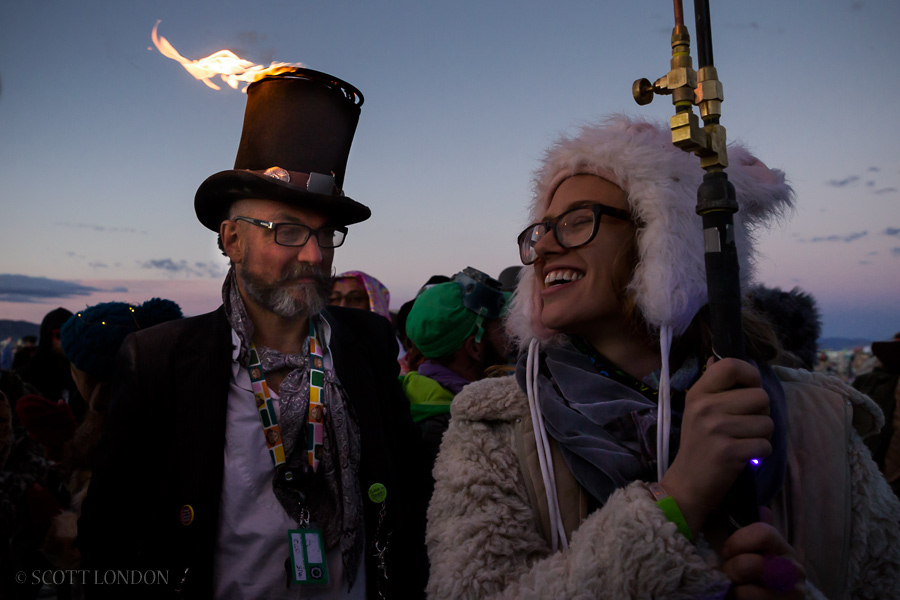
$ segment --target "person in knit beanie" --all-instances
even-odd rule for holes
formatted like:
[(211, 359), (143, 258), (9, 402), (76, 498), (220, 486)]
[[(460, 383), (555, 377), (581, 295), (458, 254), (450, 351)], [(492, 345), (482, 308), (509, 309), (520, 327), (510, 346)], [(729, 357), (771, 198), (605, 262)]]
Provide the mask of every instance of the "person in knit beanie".
[[(900, 588), (900, 506), (861, 439), (882, 427), (884, 417), (872, 400), (833, 377), (768, 364), (778, 355), (778, 337), (765, 320), (744, 307), (742, 321), (747, 360), (716, 359), (712, 344), (704, 257), (707, 250), (702, 221), (696, 214), (697, 191), (705, 175), (697, 157), (674, 146), (668, 124), (616, 114), (560, 137), (550, 146), (536, 172), (528, 225), (517, 238), (522, 269), (505, 324), (520, 348), (515, 376), (471, 382), (452, 400), (451, 417), (434, 469), (435, 487), (428, 513), (429, 598), (720, 598), (724, 597), (831, 598), (893, 597)], [(746, 293), (755, 281), (756, 234), (790, 212), (795, 198), (783, 172), (769, 168), (740, 143), (728, 146), (728, 180), (734, 185), (739, 206), (731, 229), (739, 254), (741, 290)], [(753, 486), (739, 497), (759, 514), (759, 521), (741, 519), (727, 493), (744, 470)]]
[(179, 304), (167, 299), (154, 298), (138, 305), (121, 302), (108, 302), (90, 306), (68, 318), (60, 329), (62, 349), (71, 364), (71, 372), (78, 389), (87, 402), (87, 413), (84, 420), (72, 434), (60, 451), (58, 468), (60, 480), (67, 486), (72, 501), (51, 522), (42, 546), (42, 553), (57, 567), (70, 569), (77, 568), (81, 556), (74, 544), (77, 532), (77, 520), (90, 481), (92, 465), (105, 420), (117, 353), (126, 337), (133, 332), (183, 317)]

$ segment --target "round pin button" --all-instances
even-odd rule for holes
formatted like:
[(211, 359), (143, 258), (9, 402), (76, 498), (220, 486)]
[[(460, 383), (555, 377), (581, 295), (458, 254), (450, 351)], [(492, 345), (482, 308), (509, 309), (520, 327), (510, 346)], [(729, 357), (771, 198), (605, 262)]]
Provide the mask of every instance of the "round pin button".
[(387, 493), (386, 488), (383, 484), (375, 483), (370, 486), (368, 490), (368, 496), (371, 501), (377, 504), (382, 502), (385, 500)]
[(189, 505), (185, 505), (181, 508), (180, 515), (180, 521), (182, 525), (187, 526), (191, 524), (194, 518), (194, 512), (193, 508)]

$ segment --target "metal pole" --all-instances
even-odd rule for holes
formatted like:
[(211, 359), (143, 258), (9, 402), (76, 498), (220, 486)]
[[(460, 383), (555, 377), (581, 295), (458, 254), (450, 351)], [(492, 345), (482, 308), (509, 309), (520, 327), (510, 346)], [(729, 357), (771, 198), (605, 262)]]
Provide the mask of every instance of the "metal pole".
[[(714, 63), (708, 0), (694, 0), (699, 69), (694, 72), (690, 55), (690, 36), (685, 26), (681, 0), (674, 0), (675, 24), (671, 37), (672, 55), (669, 72), (652, 84), (647, 79), (635, 80), (632, 90), (635, 100), (642, 105), (651, 102), (654, 94), (671, 94), (676, 113), (671, 122), (673, 144), (700, 157), (701, 166), (706, 172), (697, 192), (697, 214), (702, 217), (712, 348), (715, 358), (745, 358), (738, 253), (735, 241), (733, 218), (738, 209), (735, 190), (725, 171), (728, 164), (725, 128), (720, 124), (721, 106), (724, 96)], [(748, 465), (739, 476), (723, 503), (729, 518), (736, 528), (759, 520), (755, 483)], [(703, 125), (692, 110), (694, 105), (698, 106)]]

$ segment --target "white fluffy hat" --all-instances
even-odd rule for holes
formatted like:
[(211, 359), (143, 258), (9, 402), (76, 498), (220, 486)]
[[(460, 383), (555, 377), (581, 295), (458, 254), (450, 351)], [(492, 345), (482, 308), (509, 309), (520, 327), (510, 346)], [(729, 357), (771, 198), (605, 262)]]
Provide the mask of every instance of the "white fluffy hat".
[[(612, 115), (597, 123), (584, 125), (574, 137), (561, 136), (547, 151), (534, 179), (534, 194), (530, 212), (531, 223), (542, 218), (557, 187), (567, 178), (579, 174), (594, 174), (613, 182), (625, 191), (631, 211), (640, 224), (638, 231), (638, 264), (627, 291), (634, 294), (637, 306), (651, 330), (659, 332), (664, 326), (677, 336), (684, 332), (699, 309), (707, 303), (702, 220), (696, 213), (696, 194), (704, 174), (697, 157), (673, 146), (668, 125), (622, 115)], [(730, 166), (725, 170), (736, 189), (739, 209), (734, 218), (742, 290), (747, 290), (753, 280), (756, 254), (754, 232), (781, 218), (793, 205), (793, 192), (782, 171), (770, 169), (740, 144), (730, 144), (728, 150)], [(516, 294), (512, 301), (508, 327), (524, 347), (532, 337), (548, 342), (553, 333), (540, 324), (540, 296), (533, 269), (522, 269)]]

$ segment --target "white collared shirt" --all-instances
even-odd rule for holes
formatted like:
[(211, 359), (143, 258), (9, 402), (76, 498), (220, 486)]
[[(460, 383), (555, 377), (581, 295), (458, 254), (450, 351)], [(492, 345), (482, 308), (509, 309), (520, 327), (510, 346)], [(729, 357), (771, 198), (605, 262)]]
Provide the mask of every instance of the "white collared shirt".
[[(267, 450), (248, 371), (238, 363), (240, 340), (233, 330), (232, 374), (226, 417), (226, 439), (224, 453), (224, 467), (220, 514), (214, 561), (213, 597), (222, 599), (257, 598), (278, 599), (317, 598), (361, 600), (365, 598), (365, 557), (361, 560), (358, 574), (352, 589), (348, 593), (343, 576), (340, 549), (334, 549), (327, 554), (330, 585), (308, 587), (295, 584), (288, 589), (285, 562), (289, 555), (288, 531), (299, 527), (282, 507), (274, 493), (272, 485), (275, 469)], [(330, 325), (321, 318), (323, 337), (327, 348), (331, 335)], [(279, 410), (278, 394), (270, 390), (275, 408)], [(327, 367), (333, 367), (330, 352), (323, 356)]]

